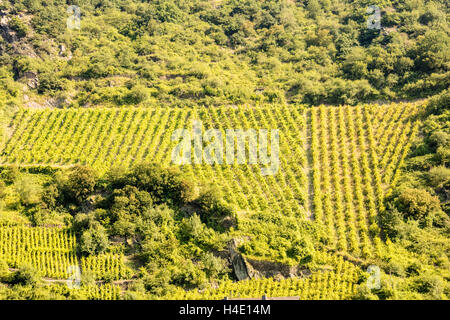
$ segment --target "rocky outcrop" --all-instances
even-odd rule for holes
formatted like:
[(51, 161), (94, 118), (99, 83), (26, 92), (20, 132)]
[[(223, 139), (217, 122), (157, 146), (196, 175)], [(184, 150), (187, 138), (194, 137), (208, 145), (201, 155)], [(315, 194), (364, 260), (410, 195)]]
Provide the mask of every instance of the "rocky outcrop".
[(312, 274), (309, 269), (300, 267), (297, 265), (291, 266), (277, 262), (268, 261), (251, 259), (247, 258), (246, 262), (254, 271), (253, 273), (258, 275), (258, 277), (263, 277), (265, 278), (270, 277), (279, 278), (306, 277)]
[(308, 269), (297, 265), (291, 266), (277, 262), (252, 259), (244, 257), (238, 250), (238, 246), (242, 243), (243, 239), (232, 239), (229, 245), (229, 252), (230, 260), (235, 276), (239, 281), (242, 280), (254, 278), (266, 278), (271, 277), (279, 279), (295, 277), (307, 277), (311, 275), (311, 271)]
[(1, 14), (0, 19), (0, 34), (3, 39), (8, 43), (12, 43), (18, 40), (18, 38), (15, 31), (12, 30), (9, 26), (9, 22), (10, 18), (5, 14)]
[(27, 71), (23, 73), (23, 76), (21, 80), (23, 80), (28, 86), (29, 87), (33, 89), (37, 88), (39, 85), (39, 80), (37, 72)]
[(238, 280), (243, 280), (251, 278), (251, 276), (249, 273), (246, 261), (244, 257), (238, 252), (237, 248), (240, 242), (236, 239), (232, 239), (229, 245), (230, 261), (235, 275)]

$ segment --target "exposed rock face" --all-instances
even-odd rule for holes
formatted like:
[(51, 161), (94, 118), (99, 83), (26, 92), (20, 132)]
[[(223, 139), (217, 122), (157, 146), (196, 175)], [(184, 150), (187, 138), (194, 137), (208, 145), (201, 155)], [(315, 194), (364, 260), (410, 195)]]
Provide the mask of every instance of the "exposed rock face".
[(10, 27), (10, 21), (12, 16), (15, 16), (22, 20), (25, 24), (29, 24), (29, 22), (32, 16), (30, 15), (17, 14), (13, 14), (8, 11), (0, 12), (0, 36), (3, 41), (0, 41), (0, 56), (6, 52), (10, 55), (26, 56), (29, 57), (38, 58), (39, 56), (36, 52), (33, 43), (26, 37), (22, 38), (18, 36), (17, 32)]
[(64, 44), (59, 44), (58, 47), (58, 55), (62, 58), (68, 61), (72, 59), (72, 52), (69, 50), (67, 50)]
[(37, 88), (39, 85), (39, 81), (38, 74), (34, 72), (29, 71), (25, 71), (27, 72), (24, 72), (23, 77), (24, 78), (26, 83), (28, 86), (29, 87), (33, 89)]
[(58, 55), (59, 53), (60, 57), (61, 55), (62, 57), (65, 52), (66, 48), (64, 44), (60, 44), (58, 47), (59, 51)]
[(300, 266), (291, 266), (276, 262), (260, 260), (246, 259), (247, 265), (250, 265), (252, 269), (255, 269), (254, 274), (256, 274), (260, 277), (271, 277), (283, 279), (283, 278), (300, 277), (306, 277), (312, 274), (309, 269), (298, 267)]
[(295, 277), (307, 277), (311, 275), (311, 270), (297, 266), (291, 266), (281, 263), (261, 260), (257, 260), (246, 258), (237, 250), (238, 246), (240, 245), (241, 239), (233, 239), (229, 245), (229, 252), (231, 264), (236, 277), (239, 281), (242, 280), (254, 278), (265, 278), (272, 277), (276, 279), (281, 279)]
[(13, 42), (17, 41), (17, 36), (15, 32), (9, 27), (9, 22), (10, 18), (5, 14), (6, 15), (1, 14), (0, 21), (0, 34), (5, 41), (9, 43), (13, 43)]
[(251, 278), (248, 271), (247, 264), (244, 257), (237, 251), (238, 244), (238, 240), (234, 239), (233, 238), (229, 245), (230, 258), (233, 269), (236, 277), (239, 281)]

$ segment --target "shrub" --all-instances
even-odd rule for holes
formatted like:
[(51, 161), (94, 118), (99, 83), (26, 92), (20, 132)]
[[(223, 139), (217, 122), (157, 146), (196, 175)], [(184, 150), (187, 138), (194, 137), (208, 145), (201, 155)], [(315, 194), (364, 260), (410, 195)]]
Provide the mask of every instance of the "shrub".
[(9, 276), (10, 272), (9, 271), (9, 267), (5, 260), (1, 259), (0, 260), (0, 282), (5, 281), (6, 281), (8, 276)]
[(437, 148), (436, 153), (439, 163), (444, 164), (444, 165), (450, 162), (450, 148), (448, 147), (441, 146)]
[(95, 172), (91, 169), (87, 167), (81, 166), (75, 166), (71, 171), (68, 177), (68, 179), (64, 187), (65, 194), (68, 199), (74, 201), (78, 203), (82, 203), (94, 190), (96, 183), (96, 177)]
[(16, 32), (17, 36), (20, 38), (22, 38), (26, 36), (28, 32), (28, 28), (27, 27), (17, 16), (13, 16), (8, 23), (9, 27)]
[(429, 140), (432, 146), (436, 148), (438, 148), (442, 146), (445, 147), (449, 146), (450, 142), (450, 134), (447, 133), (442, 131), (436, 131), (430, 135)]
[(126, 94), (123, 99), (123, 103), (126, 104), (139, 104), (143, 102), (149, 98), (149, 92), (148, 88), (142, 85), (137, 85), (130, 89), (129, 93)]
[(428, 178), (430, 185), (434, 188), (441, 188), (442, 186), (450, 181), (450, 169), (443, 166), (439, 166), (431, 169), (428, 174)]
[(96, 276), (94, 272), (90, 270), (83, 270), (83, 272), (81, 274), (81, 285), (85, 287), (90, 287), (95, 285), (96, 284), (95, 279), (96, 281)]
[(312, 244), (311, 240), (306, 238), (307, 237), (301, 237), (300, 239), (293, 242), (291, 246), (287, 251), (287, 256), (294, 259), (300, 263), (304, 264), (305, 263), (311, 262), (313, 258), (314, 249), (314, 245)]
[(400, 224), (402, 223), (402, 216), (400, 212), (395, 208), (390, 207), (386, 210), (380, 212), (379, 218), (381, 226), (384, 232), (389, 238), (394, 239), (398, 236)]
[(441, 114), (444, 110), (449, 109), (450, 103), (450, 90), (446, 90), (440, 94), (435, 96), (430, 99), (428, 104), (426, 108), (427, 113), (430, 114)]
[(19, 267), (19, 270), (14, 273), (11, 278), (10, 283), (14, 285), (27, 285), (36, 286), (41, 280), (41, 276), (39, 272), (31, 266), (29, 265), (24, 265)]
[(60, 193), (58, 187), (54, 184), (50, 184), (52, 185), (47, 186), (42, 194), (42, 199), (43, 203), (48, 207), (46, 208), (52, 209), (56, 207), (58, 199), (59, 199), (60, 195)]
[(104, 251), (108, 246), (109, 242), (107, 233), (104, 227), (98, 224), (96, 224), (83, 232), (80, 238), (80, 251), (82, 254), (91, 255), (100, 253)]
[(129, 285), (126, 291), (123, 296), (124, 301), (125, 300), (148, 300), (146, 293), (144, 282), (143, 283), (142, 279), (139, 279)]
[(425, 190), (422, 189), (406, 188), (399, 195), (397, 202), (397, 207), (402, 214), (403, 214), (405, 218), (411, 218), (425, 223), (425, 219), (432, 214), (440, 210), (440, 202), (438, 198), (432, 195)]
[(201, 258), (201, 262), (203, 267), (202, 269), (205, 273), (210, 282), (214, 279), (218, 279), (218, 278), (223, 276), (230, 271), (227, 267), (227, 262), (223, 259), (219, 257), (214, 256), (212, 253), (205, 253)]
[(425, 35), (417, 37), (416, 47), (414, 52), (416, 56), (415, 61), (415, 67), (419, 70), (425, 72), (439, 72), (447, 62), (448, 56), (448, 46), (450, 42), (450, 37), (442, 31), (429, 30)]
[(354, 300), (379, 300), (379, 298), (376, 294), (372, 293), (372, 292), (364, 282), (363, 284), (362, 284), (358, 286), (356, 294), (351, 298)]
[(44, 72), (39, 74), (39, 81), (38, 92), (42, 94), (43, 93), (54, 93), (58, 91), (61, 91), (66, 89), (66, 80), (59, 77), (53, 72)]
[(139, 190), (139, 189), (133, 186), (126, 186), (123, 188), (114, 190), (110, 202), (111, 202), (110, 209), (112, 216), (113, 220), (117, 220), (121, 217), (129, 216), (130, 217), (135, 217), (139, 216), (145, 210), (152, 207), (153, 203), (153, 200), (148, 192)]
[(42, 194), (41, 186), (36, 183), (28, 178), (25, 177), (20, 179), (15, 183), (14, 187), (20, 198), (21, 203), (26, 206), (34, 205), (40, 202), (41, 198), (41, 192)]
[(197, 214), (194, 214), (188, 218), (184, 218), (181, 223), (180, 228), (181, 239), (187, 242), (191, 239), (197, 239), (202, 237), (205, 233), (205, 227), (200, 218)]
[(414, 287), (418, 292), (422, 293), (429, 294), (431, 298), (436, 299), (441, 299), (444, 289), (444, 284), (443, 280), (440, 276), (434, 275), (424, 275), (420, 277), (414, 282)]
[(175, 205), (180, 205), (192, 201), (195, 195), (195, 187), (193, 183), (184, 178), (178, 168), (163, 168), (161, 165), (153, 163), (148, 163), (136, 165), (126, 177), (123, 182), (149, 192), (154, 198), (156, 203), (167, 203)]
[(0, 176), (1, 178), (5, 183), (10, 184), (14, 183), (19, 176), (20, 174), (20, 172), (17, 166), (10, 166), (2, 169)]
[(199, 213), (201, 220), (205, 223), (210, 227), (217, 230), (224, 230), (224, 224), (223, 226), (224, 219), (229, 218), (232, 220), (229, 227), (235, 223), (235, 214), (232, 208), (227, 205), (228, 204), (223, 203), (218, 190), (215, 188), (209, 188), (201, 194), (197, 200), (195, 200), (195, 204), (199, 207), (200, 211)]
[(5, 182), (2, 180), (0, 180), (0, 199), (2, 199), (6, 196), (7, 188)]

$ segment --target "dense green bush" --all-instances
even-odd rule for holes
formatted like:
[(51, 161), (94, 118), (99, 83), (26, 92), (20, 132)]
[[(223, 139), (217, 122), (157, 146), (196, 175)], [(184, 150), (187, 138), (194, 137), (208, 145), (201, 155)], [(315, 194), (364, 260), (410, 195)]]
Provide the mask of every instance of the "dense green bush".
[(42, 189), (40, 185), (26, 177), (22, 177), (15, 182), (14, 187), (15, 191), (16, 191), (20, 198), (21, 204), (25, 206), (31, 206), (37, 204), (41, 201)]
[(6, 282), (9, 275), (10, 274), (9, 267), (5, 260), (1, 259), (0, 260), (0, 282)]
[(14, 183), (19, 176), (20, 174), (20, 172), (17, 166), (10, 166), (2, 168), (0, 175), (1, 179), (8, 184), (10, 184)]
[(450, 103), (450, 89), (449, 91), (448, 89), (443, 92), (442, 93), (431, 98), (426, 108), (428, 114), (436, 114), (434, 115), (442, 114), (444, 111), (449, 109)]
[(450, 180), (450, 169), (446, 167), (442, 166), (438, 166), (440, 167), (435, 167), (430, 170), (428, 174), (428, 179), (430, 183), (431, 186), (436, 189), (438, 188), (442, 188), (443, 186), (448, 184)]
[(24, 22), (22, 22), (22, 20), (16, 16), (12, 16), (8, 23), (8, 24), (10, 28), (16, 32), (18, 37), (21, 38), (25, 37), (27, 35), (28, 31), (28, 29)]
[(0, 199), (3, 199), (5, 197), (6, 193), (7, 187), (4, 181), (2, 180), (0, 180)]
[(441, 299), (444, 291), (444, 284), (443, 280), (440, 276), (434, 275), (423, 275), (414, 281), (413, 287), (419, 292), (422, 293), (427, 294), (433, 299)]
[(100, 225), (95, 225), (83, 231), (80, 237), (80, 242), (79, 247), (81, 254), (91, 255), (101, 253), (106, 250), (109, 244), (108, 236), (104, 227)]
[(401, 214), (397, 209), (398, 208), (388, 207), (388, 209), (381, 212), (379, 218), (380, 224), (385, 235), (391, 239), (395, 239), (398, 235), (400, 231), (399, 230), (403, 220), (401, 219), (403, 218)]
[(65, 197), (69, 201), (74, 201), (77, 203), (81, 203), (86, 200), (89, 195), (92, 194), (97, 181), (95, 172), (91, 169), (87, 167), (81, 166), (75, 166), (69, 173), (65, 182), (61, 187)]
[(153, 198), (156, 203), (170, 203), (174, 205), (180, 205), (192, 201), (195, 194), (195, 189), (193, 183), (184, 178), (179, 169), (175, 167), (167, 169), (158, 164), (152, 163), (147, 164), (139, 164), (132, 168), (125, 176), (119, 177), (117, 181), (112, 181), (112, 184), (116, 186), (124, 186), (129, 185), (148, 192)]
[(397, 207), (402, 214), (407, 218), (411, 218), (419, 221), (424, 223), (430, 217), (435, 213), (440, 210), (440, 202), (438, 198), (432, 195), (425, 190), (417, 189), (407, 188), (399, 194), (397, 201)]
[(213, 188), (209, 188), (202, 193), (194, 203), (199, 209), (198, 213), (201, 220), (214, 229), (223, 230), (232, 226), (236, 224), (236, 216), (232, 208), (223, 202), (219, 195), (218, 190)]
[(15, 271), (10, 277), (9, 283), (13, 285), (26, 285), (35, 286), (41, 282), (41, 275), (36, 269), (31, 266), (27, 265), (23, 265), (25, 266), (20, 266), (18, 271)]

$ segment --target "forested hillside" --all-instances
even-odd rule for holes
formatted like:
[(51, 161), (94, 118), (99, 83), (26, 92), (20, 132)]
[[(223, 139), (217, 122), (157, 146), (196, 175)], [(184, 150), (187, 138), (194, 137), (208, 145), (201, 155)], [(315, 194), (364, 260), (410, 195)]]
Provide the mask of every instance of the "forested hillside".
[[(160, 0), (152, 1), (87, 0), (83, 1), (1, 1), (2, 41), (0, 45), (2, 74), (5, 89), (13, 96), (21, 96), (21, 84), (25, 83), (26, 101), (45, 105), (46, 100), (56, 106), (129, 105), (202, 105), (206, 106), (266, 102), (272, 103), (355, 104), (368, 101), (400, 99), (416, 99), (437, 93), (449, 86), (449, 60), (448, 9), (446, 1), (409, 0), (405, 1), (332, 1), (324, 0), (296, 1), (209, 1)], [(367, 22), (370, 16), (366, 11), (371, 4), (381, 7), (381, 29), (367, 29)], [(66, 19), (75, 13), (67, 13), (68, 4), (80, 7), (80, 30), (67, 28)]]
[[(19, 0), (0, 3), (0, 299), (222, 299), (226, 296), (245, 298), (292, 297), (303, 299), (450, 299), (450, 110), (450, 50), (449, 9), (447, 1), (403, 0), (396, 1), (266, 0), (115, 0), (51, 1)], [(261, 142), (261, 136), (248, 137), (242, 146), (250, 161), (196, 162), (195, 123), (200, 122), (202, 135), (213, 129), (222, 138), (230, 130), (276, 130), (278, 140), (265, 141), (268, 153), (279, 155), (277, 162), (251, 163), (251, 146)], [(173, 161), (177, 143), (172, 134), (185, 128), (194, 144), (183, 151), (194, 157), (194, 163)], [(198, 143), (207, 150), (207, 138)]]

